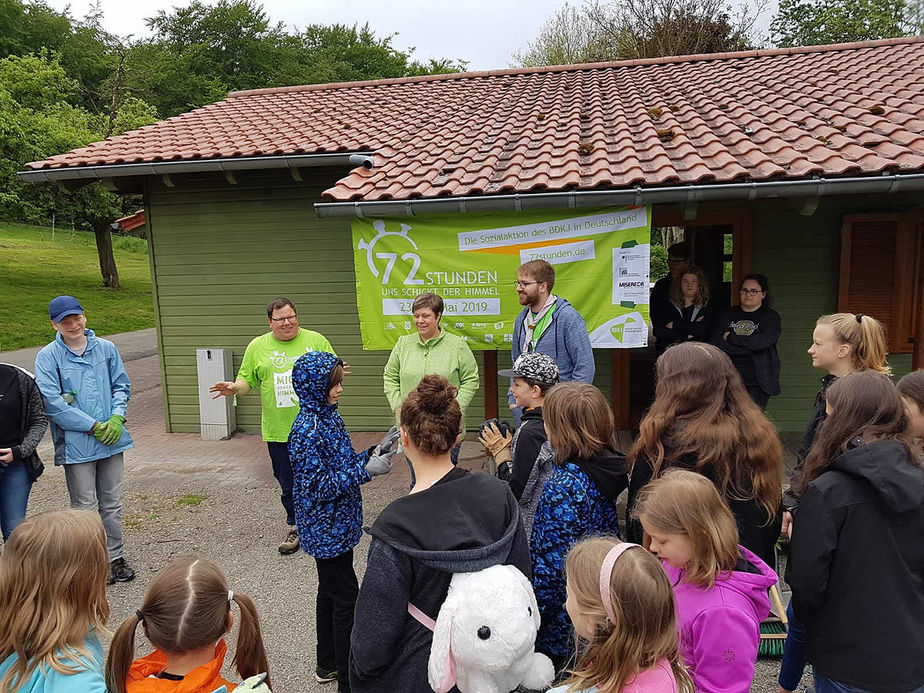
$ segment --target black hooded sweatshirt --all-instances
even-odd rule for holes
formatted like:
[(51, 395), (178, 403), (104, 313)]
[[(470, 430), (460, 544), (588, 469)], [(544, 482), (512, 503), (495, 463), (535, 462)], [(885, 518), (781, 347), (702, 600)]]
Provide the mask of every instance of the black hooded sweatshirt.
[(794, 513), (791, 580), (795, 614), (808, 628), (808, 658), (817, 673), (854, 687), (886, 693), (905, 693), (924, 684), (924, 470), (900, 441), (888, 440), (859, 445), (831, 461), (823, 474), (810, 483)]
[(350, 680), (353, 692), (429, 691), (427, 668), (433, 633), (408, 614), (408, 602), (435, 620), (446, 597), (452, 575), (457, 572), (472, 572), (500, 564), (513, 565), (531, 578), (529, 550), (517, 503), (507, 484), (489, 475), (472, 473), (456, 467), (428, 489), (395, 500), (382, 512), (370, 530), (373, 539), (369, 550), (367, 566), (357, 602), (351, 641)]

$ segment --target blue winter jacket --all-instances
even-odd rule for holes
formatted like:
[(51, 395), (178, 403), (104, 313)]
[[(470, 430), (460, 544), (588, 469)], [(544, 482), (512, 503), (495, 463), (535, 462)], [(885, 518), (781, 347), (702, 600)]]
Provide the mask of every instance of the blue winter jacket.
[(362, 499), (360, 486), (372, 479), (365, 468), (369, 458), (369, 451), (355, 452), (348, 432), (336, 406), (327, 402), (327, 385), (331, 371), (342, 360), (327, 352), (312, 351), (299, 357), (292, 368), (293, 387), (299, 399), (300, 408), (290, 432), (288, 447), (294, 475), (293, 494), (296, 524), (301, 547), (310, 555), (320, 559), (334, 558), (350, 550), (358, 543), (362, 532)]
[(542, 621), (536, 642), (536, 650), (560, 657), (570, 654), (574, 642), (570, 622), (564, 607), (566, 598), (565, 557), (572, 546), (586, 536), (600, 534), (619, 535), (617, 497), (628, 485), (624, 456), (619, 453), (606, 452), (588, 461), (556, 464), (541, 493), (533, 521), (530, 543), (533, 566), (533, 583)]
[[(552, 358), (558, 366), (561, 382), (575, 381), (593, 383), (595, 372), (595, 364), (590, 340), (584, 320), (575, 308), (565, 299), (558, 297), (550, 323), (540, 336), (535, 350)], [(530, 309), (526, 307), (516, 316), (511, 353), (513, 363), (519, 357), (523, 350), (525, 335), (524, 321)], [(508, 398), (510, 405), (515, 403), (514, 396), (509, 393)]]
[[(130, 394), (130, 381), (116, 346), (108, 340), (96, 337), (94, 332), (88, 329), (85, 333), (88, 341), (85, 352), (80, 356), (66, 346), (60, 334), (37, 353), (35, 364), (35, 380), (43, 396), (46, 413), (51, 422), (51, 431), (55, 450), (54, 461), (56, 465), (80, 463), (102, 459), (134, 447), (126, 426), (120, 438), (114, 445), (108, 446), (96, 440), (89, 432), (97, 421), (104, 423), (113, 415), (125, 416)], [(76, 391), (75, 400), (69, 405), (62, 397), (62, 393)]]
[[(78, 655), (63, 660), (65, 664), (80, 669), (76, 673), (67, 675), (43, 665), (38, 666), (16, 691), (20, 693), (107, 693), (103, 670), (104, 658), (102, 648), (96, 636), (92, 634), (85, 639), (84, 644), (91, 654), (91, 659)], [(13, 653), (0, 664), (0, 679), (17, 659), (17, 655)]]

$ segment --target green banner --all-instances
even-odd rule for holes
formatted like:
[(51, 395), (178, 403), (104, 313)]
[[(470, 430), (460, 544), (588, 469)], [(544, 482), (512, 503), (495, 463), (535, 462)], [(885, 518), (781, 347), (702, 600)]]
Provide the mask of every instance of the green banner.
[(352, 224), (357, 303), (364, 349), (391, 349), (399, 337), (415, 331), (411, 309), (414, 298), (423, 291), (439, 294), (445, 301), (442, 327), (465, 338), (473, 350), (509, 349), (513, 338), (514, 319), (522, 309), (514, 286), (517, 268), (527, 260), (546, 259), (557, 271), (553, 293), (567, 299), (584, 317), (594, 348), (627, 348), (647, 345), (649, 311), (650, 207), (621, 207), (584, 211), (564, 210), (390, 219), (353, 219)]

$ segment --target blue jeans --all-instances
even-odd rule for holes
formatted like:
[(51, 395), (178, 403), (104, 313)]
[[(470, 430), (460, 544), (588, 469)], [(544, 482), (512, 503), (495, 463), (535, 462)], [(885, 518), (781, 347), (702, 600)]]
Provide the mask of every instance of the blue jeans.
[(293, 497), (294, 476), (288, 450), (288, 443), (267, 441), (267, 446), (272, 464), (273, 473), (281, 488), (281, 501), (286, 513), (286, 523), (291, 526), (295, 525)]
[(2, 537), (5, 542), (13, 530), (26, 515), (28, 499), (32, 485), (23, 462), (14, 462), (9, 464), (0, 464), (0, 529), (2, 529)]
[[(824, 676), (816, 672), (814, 676), (815, 689), (816, 693), (874, 693), (874, 691), (854, 687), (837, 681)], [(906, 693), (924, 693), (924, 687), (920, 687)]]
[(802, 678), (807, 659), (806, 650), (806, 644), (807, 632), (803, 624), (794, 618), (792, 602), (791, 599), (786, 611), (788, 621), (788, 628), (778, 682), (780, 687), (788, 691), (795, 691)]

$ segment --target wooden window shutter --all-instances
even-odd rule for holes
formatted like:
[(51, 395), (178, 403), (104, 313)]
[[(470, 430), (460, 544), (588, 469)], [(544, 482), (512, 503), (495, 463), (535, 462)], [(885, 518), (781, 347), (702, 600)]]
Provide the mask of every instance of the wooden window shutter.
[(845, 216), (842, 229), (841, 263), (838, 308), (840, 312), (865, 313), (879, 320), (885, 328), (890, 353), (909, 353), (913, 351), (915, 324), (914, 288), (919, 262), (917, 255), (917, 229), (910, 217), (901, 213), (852, 215)]

